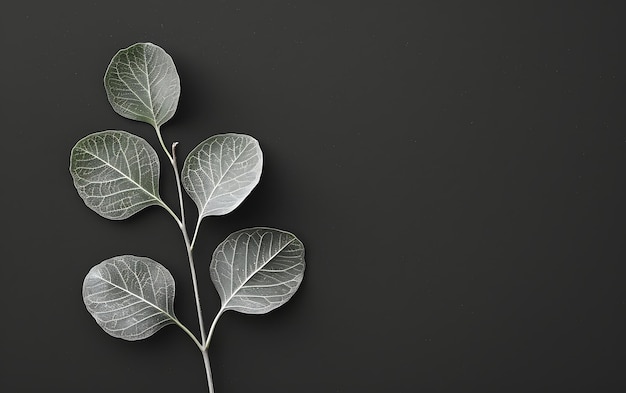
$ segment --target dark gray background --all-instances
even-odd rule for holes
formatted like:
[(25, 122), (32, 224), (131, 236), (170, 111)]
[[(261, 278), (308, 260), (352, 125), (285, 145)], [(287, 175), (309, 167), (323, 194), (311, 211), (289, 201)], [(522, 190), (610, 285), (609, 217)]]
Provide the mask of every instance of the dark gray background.
[[(0, 388), (3, 392), (127, 392), (206, 391), (202, 357), (187, 336), (170, 326), (146, 341), (131, 343), (111, 338), (98, 327), (81, 303), (81, 283), (90, 267), (116, 254), (146, 255), (166, 265), (177, 280), (176, 310), (181, 321), (198, 330), (184, 245), (176, 224), (162, 209), (150, 208), (123, 222), (106, 221), (85, 207), (76, 193), (67, 168), (70, 149), (84, 135), (106, 129), (124, 129), (159, 145), (150, 126), (119, 117), (108, 105), (101, 79), (114, 52), (136, 42), (153, 41), (172, 55), (181, 77), (182, 91), (178, 112), (162, 129), (167, 144), (179, 140), (181, 157), (212, 134), (230, 131), (250, 133), (260, 141), (267, 160), (260, 185), (235, 213), (203, 221), (196, 257), (206, 318), (210, 321), (220, 304), (207, 272), (212, 249), (232, 231), (251, 226), (271, 226), (294, 232), (307, 246), (307, 270), (302, 287), (286, 306), (262, 317), (227, 313), (218, 324), (211, 352), (216, 392), (622, 392), (626, 390), (626, 229), (625, 14), (620, 2), (444, 1), (288, 1), (124, 2), (87, 1), (32, 3), (21, 1), (5, 5), (1, 15), (2, 198), (4, 233), (2, 237), (2, 362)], [(161, 184), (163, 198), (176, 207), (174, 176), (164, 163)], [(194, 205), (186, 198), (190, 222), (195, 222)]]

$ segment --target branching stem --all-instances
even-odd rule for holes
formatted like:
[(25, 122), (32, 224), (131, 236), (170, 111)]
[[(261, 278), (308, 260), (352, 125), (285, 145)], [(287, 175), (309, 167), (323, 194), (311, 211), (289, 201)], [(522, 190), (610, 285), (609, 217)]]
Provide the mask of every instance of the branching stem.
[(193, 340), (196, 345), (201, 351), (205, 351), (205, 348), (203, 344), (199, 342), (195, 335), (183, 324), (178, 320), (179, 319), (174, 318), (174, 322)]
[(206, 333), (201, 306), (195, 267), (192, 249), (193, 247), (187, 231), (181, 180), (176, 158), (176, 150), (177, 142), (172, 144), (171, 153), (166, 149), (159, 128), (155, 127), (159, 141), (169, 159), (175, 174), (180, 208), (180, 219), (168, 206), (163, 204), (167, 211), (174, 217), (180, 228), (185, 242), (193, 286), (198, 320), (201, 340), (200, 342), (181, 322), (176, 322), (193, 340), (201, 351), (203, 358), (209, 390), (209, 393), (214, 393), (211, 369), (208, 354), (208, 340), (214, 328), (215, 323), (220, 314), (215, 319), (208, 336)]

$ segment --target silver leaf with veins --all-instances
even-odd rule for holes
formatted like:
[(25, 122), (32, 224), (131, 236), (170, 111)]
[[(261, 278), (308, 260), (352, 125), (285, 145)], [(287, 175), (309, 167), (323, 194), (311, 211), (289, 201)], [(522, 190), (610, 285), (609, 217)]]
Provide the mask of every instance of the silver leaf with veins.
[(262, 170), (263, 159), (262, 152), (256, 139), (244, 134), (227, 133), (213, 136), (204, 141), (191, 151), (185, 161), (182, 171), (182, 181), (184, 188), (197, 205), (200, 219), (207, 216), (225, 215), (235, 209), (250, 193), (259, 182)]
[(151, 43), (137, 43), (125, 49), (120, 50), (113, 58), (105, 73), (104, 84), (108, 99), (115, 111), (123, 117), (148, 123), (155, 127), (159, 127), (171, 118), (177, 109), (180, 93), (180, 79), (172, 58), (160, 47)]
[(124, 219), (151, 205), (164, 205), (159, 195), (159, 179), (160, 169), (158, 157), (155, 151), (145, 140), (124, 131), (103, 131), (89, 135), (78, 142), (71, 151), (70, 162), (70, 172), (73, 178), (75, 187), (87, 206), (105, 218), (116, 220)]
[(303, 278), (305, 267), (303, 243), (291, 233), (271, 228), (251, 228), (236, 232), (228, 236), (215, 250), (210, 267), (210, 276), (222, 300), (222, 310), (231, 310), (251, 314), (261, 314), (266, 313), (280, 306), (289, 300), (297, 290)]
[(174, 323), (175, 319), (173, 307), (175, 291), (174, 279), (166, 268), (149, 258), (125, 255), (105, 260), (91, 269), (85, 278), (83, 285), (83, 300), (88, 310), (103, 330), (112, 336), (132, 341), (147, 338), (165, 326)]

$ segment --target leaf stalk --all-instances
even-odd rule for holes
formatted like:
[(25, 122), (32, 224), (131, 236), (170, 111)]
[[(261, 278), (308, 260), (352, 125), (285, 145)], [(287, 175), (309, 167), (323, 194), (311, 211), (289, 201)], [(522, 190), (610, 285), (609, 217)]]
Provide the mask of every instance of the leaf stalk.
[(203, 343), (203, 351), (207, 351), (210, 344), (211, 339), (216, 325), (218, 321), (221, 316), (225, 311), (225, 309), (221, 308), (217, 315), (215, 317), (212, 323), (207, 336)]

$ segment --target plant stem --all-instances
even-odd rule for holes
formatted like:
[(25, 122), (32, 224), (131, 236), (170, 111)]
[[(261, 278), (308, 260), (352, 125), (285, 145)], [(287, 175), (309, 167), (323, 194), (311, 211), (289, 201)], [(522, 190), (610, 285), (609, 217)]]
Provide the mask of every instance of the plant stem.
[[(210, 393), (214, 393), (210, 364), (205, 339), (206, 335), (201, 306), (195, 267), (193, 256), (192, 247), (187, 230), (186, 225), (182, 188), (180, 176), (178, 169), (176, 157), (176, 150), (177, 142), (172, 144), (172, 150), (171, 157), (168, 153), (176, 177), (176, 181), (180, 206), (180, 219), (179, 223), (184, 239), (186, 247), (193, 286), (197, 313), (201, 337), (201, 350), (205, 367), (208, 385)], [(157, 133), (163, 147), (164, 145), (157, 128)]]
[(177, 166), (175, 150), (177, 143), (172, 144), (172, 165), (175, 173), (179, 199), (180, 203), (181, 215), (180, 224), (181, 222), (181, 229), (187, 250), (188, 258), (190, 266), (195, 298), (196, 298), (196, 305), (198, 316), (202, 340), (203, 345), (204, 344), (205, 330), (201, 308), (198, 287), (192, 249), (186, 227), (182, 189), (181, 184), (180, 177)]
[(183, 224), (179, 218), (164, 201), (160, 200), (160, 204), (174, 219), (181, 229), (183, 228)]
[[(173, 155), (170, 154), (167, 148), (164, 143), (160, 130), (160, 126), (154, 126), (158, 139), (165, 153), (172, 164), (174, 165), (174, 159)], [(175, 172), (177, 173), (176, 169)]]
[(186, 241), (188, 249), (188, 256), (190, 268), (191, 272), (192, 280), (196, 302), (196, 306), (202, 341), (203, 347), (205, 343), (204, 340), (205, 335), (205, 331), (200, 302), (197, 280), (196, 276), (195, 267), (191, 250), (189, 247), (189, 242), (188, 237), (185, 232)]
[(176, 318), (174, 318), (174, 322), (191, 338), (198, 348), (202, 351), (204, 350), (204, 346), (199, 342), (194, 334), (183, 324)]
[(172, 217), (176, 220), (183, 235), (187, 252), (191, 275), (193, 285), (196, 308), (201, 337), (201, 341), (198, 341), (194, 335), (183, 325), (179, 322), (176, 323), (190, 336), (199, 348), (202, 354), (205, 367), (209, 393), (214, 393), (210, 363), (208, 353), (208, 344), (217, 320), (223, 311), (220, 311), (213, 322), (208, 336), (206, 335), (205, 328), (201, 306), (195, 267), (192, 249), (197, 235), (200, 219), (198, 219), (194, 234), (193, 241), (190, 240), (186, 225), (182, 188), (182, 184), (176, 158), (176, 147), (179, 142), (173, 142), (170, 154), (163, 141), (159, 127), (155, 125), (155, 129), (159, 141), (169, 160), (175, 173), (178, 196), (180, 207), (180, 219), (164, 202), (163, 205)]
[(201, 221), (199, 218), (196, 224), (193, 237), (191, 243), (191, 247), (193, 250), (198, 233)]
[(215, 317), (212, 323), (207, 336), (206, 335), (206, 339), (203, 340), (203, 348), (205, 351), (208, 350), (209, 345), (217, 322), (221, 316), (225, 311), (225, 309), (221, 308), (217, 315)]
[(207, 381), (209, 389), (209, 393), (214, 393), (214, 389), (212, 380), (212, 376), (209, 358), (208, 354), (208, 350), (205, 348), (201, 350), (204, 362), (207, 379)]
[(212, 377), (209, 358), (208, 355), (208, 348), (217, 322), (220, 317), (225, 310), (221, 309), (215, 317), (211, 325), (210, 329), (205, 339), (203, 335), (203, 346), (201, 349), (203, 355), (203, 359), (205, 364), (205, 368), (209, 387), (209, 392), (212, 393), (214, 392), (213, 388)]

